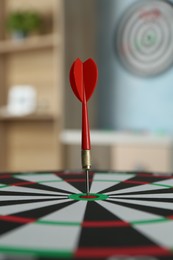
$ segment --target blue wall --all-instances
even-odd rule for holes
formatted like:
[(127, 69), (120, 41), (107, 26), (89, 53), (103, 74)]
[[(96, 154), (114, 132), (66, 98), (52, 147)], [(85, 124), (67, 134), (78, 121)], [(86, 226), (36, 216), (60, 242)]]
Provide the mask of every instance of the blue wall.
[(126, 71), (119, 61), (115, 51), (115, 29), (118, 21), (122, 14), (132, 3), (136, 2), (136, 0), (98, 0), (98, 11), (99, 15), (98, 34), (98, 47), (99, 83), (98, 89), (99, 101), (98, 124), (100, 128), (107, 129), (115, 129), (119, 130), (130, 129), (137, 130), (158, 131), (173, 132), (173, 68), (158, 76), (151, 78), (146, 78), (138, 77)]

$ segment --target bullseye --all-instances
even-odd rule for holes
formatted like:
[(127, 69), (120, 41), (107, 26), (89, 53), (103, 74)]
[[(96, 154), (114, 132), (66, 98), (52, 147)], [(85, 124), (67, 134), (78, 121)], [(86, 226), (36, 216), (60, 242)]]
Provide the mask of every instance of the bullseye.
[(159, 74), (168, 69), (173, 63), (173, 47), (172, 43), (173, 39), (173, 9), (171, 5), (167, 2), (155, 0), (145, 1), (147, 0), (142, 0), (139, 2), (135, 3), (124, 13), (123, 17), (118, 25), (118, 28), (116, 36), (117, 38), (117, 51), (121, 61), (124, 66), (130, 71), (135, 74), (142, 76), (151, 76)]
[(95, 195), (82, 195), (81, 198), (86, 199), (96, 199), (98, 197)]

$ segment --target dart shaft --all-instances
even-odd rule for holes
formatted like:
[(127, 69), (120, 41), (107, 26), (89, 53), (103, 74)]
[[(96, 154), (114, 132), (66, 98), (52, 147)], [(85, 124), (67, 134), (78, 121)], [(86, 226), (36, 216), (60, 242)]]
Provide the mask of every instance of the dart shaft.
[(91, 149), (90, 140), (90, 131), (88, 115), (88, 111), (86, 99), (85, 95), (85, 91), (84, 90), (84, 95), (82, 105), (82, 150), (89, 150)]

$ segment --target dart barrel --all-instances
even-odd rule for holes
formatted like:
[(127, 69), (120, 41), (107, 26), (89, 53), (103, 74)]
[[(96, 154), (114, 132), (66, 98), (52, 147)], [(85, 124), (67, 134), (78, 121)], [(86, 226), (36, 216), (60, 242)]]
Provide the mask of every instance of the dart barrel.
[(82, 166), (83, 169), (90, 169), (91, 167), (91, 154), (90, 150), (82, 150), (81, 152)]

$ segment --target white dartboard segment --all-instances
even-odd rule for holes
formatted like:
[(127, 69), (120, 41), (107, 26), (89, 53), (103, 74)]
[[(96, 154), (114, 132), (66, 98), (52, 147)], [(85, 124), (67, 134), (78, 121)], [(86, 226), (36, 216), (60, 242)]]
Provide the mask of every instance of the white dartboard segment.
[(93, 179), (91, 187), (90, 192), (95, 193), (113, 186), (116, 184), (134, 177), (135, 176), (134, 174), (118, 173), (115, 175), (114, 175), (110, 173), (102, 174), (103, 173), (98, 173), (96, 174), (95, 174)]

